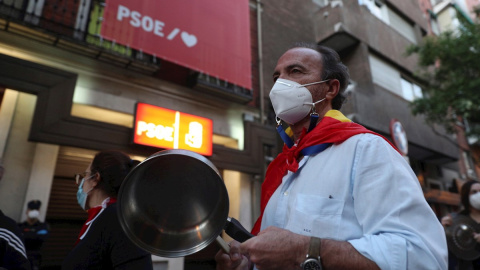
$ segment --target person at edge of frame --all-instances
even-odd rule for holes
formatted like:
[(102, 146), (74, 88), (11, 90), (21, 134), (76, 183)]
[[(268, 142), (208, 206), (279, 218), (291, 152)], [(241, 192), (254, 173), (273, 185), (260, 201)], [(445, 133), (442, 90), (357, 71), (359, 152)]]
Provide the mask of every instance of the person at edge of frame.
[(32, 270), (36, 270), (40, 269), (41, 263), (41, 247), (48, 237), (49, 227), (47, 223), (39, 221), (41, 202), (40, 200), (32, 200), (28, 202), (27, 207), (26, 213), (27, 219), (23, 222), (18, 224), (18, 225), (24, 236), (25, 242), (25, 246), (28, 258), (31, 264)]
[[(29, 270), (31, 269), (29, 260), (28, 260), (25, 248), (24, 239), (21, 231), (16, 222), (11, 218), (7, 216), (0, 210), (0, 270)], [(0, 163), (0, 182), (2, 179), (5, 171), (4, 167), (2, 163)]]
[[(441, 218), (441, 223), (446, 231), (451, 226), (456, 218), (463, 217), (470, 219), (480, 228), (480, 182), (473, 180), (469, 180), (462, 184), (460, 191), (460, 200), (463, 208), (458, 212), (448, 214)], [(453, 252), (449, 252), (449, 269), (453, 270), (457, 269), (462, 270), (480, 270), (480, 258), (473, 260), (465, 260), (457, 257)], [(470, 236), (477, 242), (476, 249), (480, 250), (480, 231)]]

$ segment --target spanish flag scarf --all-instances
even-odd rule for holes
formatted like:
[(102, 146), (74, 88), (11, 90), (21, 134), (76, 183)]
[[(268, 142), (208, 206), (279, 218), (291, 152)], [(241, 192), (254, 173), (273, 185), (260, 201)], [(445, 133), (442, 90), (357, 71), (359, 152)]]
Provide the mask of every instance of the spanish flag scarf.
[(283, 178), (288, 171), (296, 172), (298, 169), (298, 160), (304, 149), (322, 144), (328, 147), (331, 144), (339, 144), (351, 137), (358, 134), (367, 133), (378, 135), (386, 140), (395, 149), (396, 149), (389, 141), (382, 136), (369, 130), (362, 126), (353, 122), (347, 118), (339, 110), (329, 110), (313, 130), (307, 133), (305, 128), (296, 145), (289, 147), (285, 144), (281, 153), (268, 166), (265, 179), (262, 185), (261, 196), (261, 213), (252, 230), (252, 234), (257, 235), (260, 230), (262, 217), (266, 206), (270, 198), (281, 183)]

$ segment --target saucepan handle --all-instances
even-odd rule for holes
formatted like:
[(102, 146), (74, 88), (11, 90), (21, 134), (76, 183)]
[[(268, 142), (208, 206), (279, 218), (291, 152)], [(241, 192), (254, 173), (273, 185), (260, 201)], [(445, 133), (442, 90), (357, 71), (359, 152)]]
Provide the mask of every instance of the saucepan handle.
[(230, 251), (230, 247), (223, 238), (219, 235), (218, 237), (217, 235), (216, 241), (224, 252), (227, 253), (231, 252)]
[(252, 234), (243, 227), (239, 221), (234, 218), (228, 217), (227, 219), (227, 223), (225, 224), (224, 231), (231, 237), (236, 240), (240, 242), (244, 242), (249, 239), (255, 236)]
[[(228, 217), (225, 225), (224, 230), (229, 236), (236, 240), (240, 242), (243, 242), (255, 236), (249, 232), (243, 227), (239, 221), (234, 218)], [(221, 236), (217, 236), (216, 240), (217, 242), (223, 250), (224, 252), (229, 253), (230, 249), (230, 247)]]

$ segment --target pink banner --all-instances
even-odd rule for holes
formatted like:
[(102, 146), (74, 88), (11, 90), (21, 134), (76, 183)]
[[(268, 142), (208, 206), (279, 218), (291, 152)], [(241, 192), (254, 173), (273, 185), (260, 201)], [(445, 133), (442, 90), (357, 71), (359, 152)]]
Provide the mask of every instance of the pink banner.
[(209, 0), (203, 1), (181, 0), (106, 0), (106, 4), (101, 31), (102, 37), (172, 62), (246, 88), (251, 90), (251, 70), (249, 8), (249, 0)]

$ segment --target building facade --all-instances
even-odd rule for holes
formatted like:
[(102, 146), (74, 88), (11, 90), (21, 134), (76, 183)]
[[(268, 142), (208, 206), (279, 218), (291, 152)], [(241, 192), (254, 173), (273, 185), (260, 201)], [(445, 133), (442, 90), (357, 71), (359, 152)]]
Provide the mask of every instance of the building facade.
[[(251, 88), (247, 88), (208, 74), (209, 69), (200, 71), (172, 59), (166, 60), (153, 54), (105, 39), (99, 35), (105, 16), (105, 1), (92, 0), (72, 1), (41, 1), (17, 0), (0, 2), (0, 86), (1, 90), (0, 125), (0, 157), (6, 171), (0, 186), (0, 207), (4, 213), (19, 222), (25, 220), (26, 203), (34, 198), (43, 201), (40, 219), (48, 222), (51, 229), (50, 236), (44, 245), (42, 266), (46, 269), (57, 269), (73, 245), (86, 216), (76, 202), (77, 187), (73, 179), (75, 173), (84, 172), (96, 152), (106, 149), (122, 150), (140, 161), (164, 148), (133, 144), (135, 106), (138, 102), (213, 120), (212, 154), (207, 157), (220, 171), (230, 196), (230, 216), (237, 218), (245, 227), (250, 228), (259, 210), (258, 195), (263, 174), (277, 143), (274, 127), (263, 124), (259, 94), (257, 19), (257, 3), (242, 0), (247, 17), (241, 30), (248, 33), (250, 42), (246, 49), (251, 60), (248, 64)], [(213, 243), (209, 248), (185, 258), (171, 259), (154, 257), (155, 269), (192, 269), (204, 265), (211, 265), (217, 247)], [(187, 47), (192, 35), (181, 36)], [(168, 36), (173, 38), (176, 29)]]
[[(409, 107), (409, 102), (422, 95), (421, 86), (422, 82), (415, 78), (414, 74), (417, 62), (416, 55), (405, 57), (405, 49), (411, 44), (418, 44), (426, 33), (427, 25), (416, 1), (403, 1), (399, 2), (387, 1), (359, 1), (357, 5), (345, 5), (341, 8), (325, 7), (323, 20), (317, 17), (326, 27), (318, 28), (317, 36), (321, 39), (320, 43), (333, 46), (339, 44), (350, 49), (345, 52), (348, 56), (346, 63), (350, 68), (354, 87), (350, 94), (352, 100), (351, 105), (345, 109), (347, 114), (352, 114), (356, 121), (384, 135), (389, 135), (389, 123), (392, 118), (398, 119), (403, 125), (408, 139), (408, 156), (415, 171), (424, 178), (426, 186), (428, 184), (425, 178), (443, 178), (451, 173), (455, 176), (457, 169), (447, 167), (454, 164), (457, 158), (455, 148), (447, 138), (436, 135), (441, 131), (425, 124), (421, 116), (412, 116)], [(346, 38), (351, 42), (340, 42), (340, 38)], [(325, 11), (329, 12), (325, 18)]]

